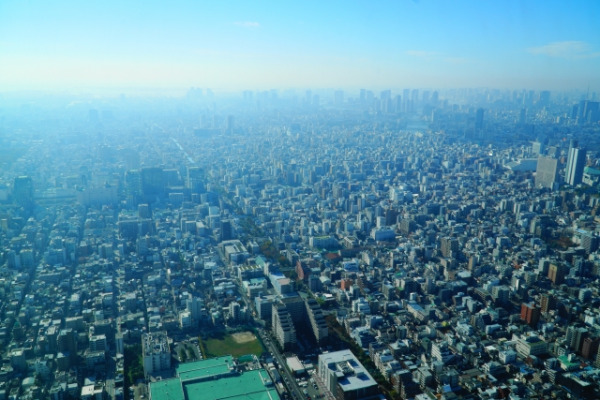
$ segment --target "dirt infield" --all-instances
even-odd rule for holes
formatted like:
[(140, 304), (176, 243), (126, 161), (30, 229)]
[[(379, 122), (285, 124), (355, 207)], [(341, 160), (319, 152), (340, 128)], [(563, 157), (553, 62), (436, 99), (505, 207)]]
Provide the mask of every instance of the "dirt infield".
[(246, 331), (244, 332), (235, 333), (231, 335), (235, 342), (238, 343), (247, 343), (256, 340), (256, 337), (252, 332)]

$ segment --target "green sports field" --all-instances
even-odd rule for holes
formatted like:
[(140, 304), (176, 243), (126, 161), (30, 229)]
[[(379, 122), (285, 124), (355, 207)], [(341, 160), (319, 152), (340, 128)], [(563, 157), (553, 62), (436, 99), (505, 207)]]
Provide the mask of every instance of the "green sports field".
[(226, 355), (231, 355), (234, 357), (238, 357), (243, 355), (252, 354), (259, 356), (263, 353), (263, 348), (260, 342), (252, 332), (247, 331), (228, 335), (221, 339), (214, 338), (202, 339), (203, 344), (202, 348), (204, 348), (208, 354), (203, 355), (205, 358), (212, 357), (216, 357)]

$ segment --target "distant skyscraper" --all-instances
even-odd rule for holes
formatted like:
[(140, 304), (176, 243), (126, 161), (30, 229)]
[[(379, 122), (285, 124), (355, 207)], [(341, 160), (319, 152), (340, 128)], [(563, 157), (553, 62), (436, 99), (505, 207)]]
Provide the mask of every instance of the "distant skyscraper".
[(524, 124), (526, 123), (527, 110), (526, 108), (522, 108), (520, 112), (519, 120), (519, 124), (523, 125)]
[(541, 106), (545, 106), (549, 105), (550, 100), (550, 96), (551, 92), (546, 90), (542, 91), (541, 91), (539, 95), (539, 103)]
[(391, 99), (391, 90), (385, 90), (380, 93), (380, 98), (382, 102), (383, 103)]
[(582, 182), (583, 175), (583, 171), (585, 166), (586, 160), (586, 151), (577, 147), (577, 141), (571, 141), (569, 149), (565, 174), (565, 182), (570, 185), (574, 186)]
[(162, 168), (156, 167), (149, 167), (141, 169), (141, 187), (143, 195), (148, 197), (163, 195), (166, 187), (166, 183), (165, 174)]
[(538, 160), (536, 172), (535, 183), (536, 187), (538, 187), (554, 189), (557, 179), (557, 174), (558, 160), (552, 157), (548, 157), (540, 156)]
[(411, 93), (411, 109), (408, 111), (413, 112), (415, 111), (417, 106), (418, 106), (419, 94), (419, 90), (417, 89), (413, 89)]
[(205, 186), (204, 182), (205, 178), (204, 170), (199, 167), (187, 167), (187, 186), (191, 191), (193, 193), (205, 193)]
[(481, 131), (483, 128), (484, 113), (484, 109), (480, 108), (476, 111), (475, 130), (477, 131)]
[(543, 143), (542, 144), (539, 140), (535, 140), (537, 141), (532, 142), (532, 153), (535, 155), (541, 155), (543, 152), (544, 148)]
[(14, 182), (13, 191), (13, 198), (15, 203), (24, 208), (27, 212), (31, 212), (33, 208), (34, 203), (33, 196), (33, 182), (31, 177), (27, 176), (22, 176), (15, 178)]
[(580, 124), (587, 123), (594, 123), (600, 121), (600, 103), (594, 101), (584, 100), (580, 102), (578, 109), (578, 121)]
[(226, 219), (221, 221), (221, 240), (224, 241), (233, 239), (233, 227), (231, 221), (232, 220)]

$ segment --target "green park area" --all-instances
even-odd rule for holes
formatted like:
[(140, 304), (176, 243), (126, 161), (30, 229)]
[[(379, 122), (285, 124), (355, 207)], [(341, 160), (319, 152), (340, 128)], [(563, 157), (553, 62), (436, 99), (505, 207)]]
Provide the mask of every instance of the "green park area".
[(255, 334), (249, 331), (245, 331), (226, 335), (218, 337), (199, 338), (200, 348), (205, 358), (217, 357), (227, 355), (231, 355), (236, 358), (248, 354), (254, 354), (260, 357), (263, 351), (263, 347)]

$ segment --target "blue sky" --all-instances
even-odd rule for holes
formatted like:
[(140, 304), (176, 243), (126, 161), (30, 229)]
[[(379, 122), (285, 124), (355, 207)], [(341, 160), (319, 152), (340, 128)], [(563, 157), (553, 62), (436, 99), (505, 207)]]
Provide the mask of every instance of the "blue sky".
[(600, 90), (600, 1), (462, 1), (405, 0), (389, 1), (217, 1), (88, 0), (84, 1), (32, 0), (0, 0), (0, 91), (12, 90), (167, 89), (184, 89), (192, 86), (222, 90), (285, 88), (370, 88), (374, 89), (483, 87), (510, 88)]

